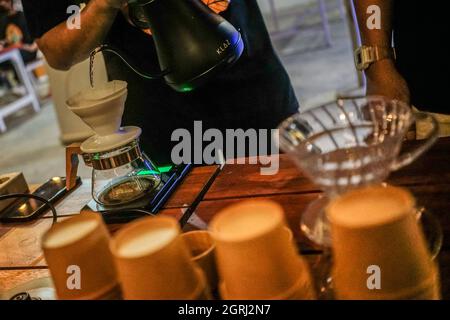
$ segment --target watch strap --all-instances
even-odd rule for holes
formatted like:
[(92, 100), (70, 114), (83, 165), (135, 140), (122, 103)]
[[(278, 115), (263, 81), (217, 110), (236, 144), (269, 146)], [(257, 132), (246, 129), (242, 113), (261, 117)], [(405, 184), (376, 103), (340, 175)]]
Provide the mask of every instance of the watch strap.
[(361, 71), (368, 69), (370, 65), (378, 61), (386, 59), (391, 59), (396, 60), (396, 53), (395, 48), (391, 47), (379, 46), (362, 46), (355, 51), (355, 60), (356, 68)]

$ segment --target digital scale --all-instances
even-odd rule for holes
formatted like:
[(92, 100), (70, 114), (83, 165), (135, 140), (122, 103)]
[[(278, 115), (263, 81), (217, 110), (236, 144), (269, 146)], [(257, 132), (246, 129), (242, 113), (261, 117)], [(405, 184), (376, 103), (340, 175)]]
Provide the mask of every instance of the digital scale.
[(107, 224), (121, 223), (125, 223), (138, 218), (148, 215), (156, 215), (173, 193), (178, 185), (180, 184), (194, 166), (191, 164), (183, 164), (175, 166), (167, 166), (158, 168), (161, 174), (161, 183), (155, 191), (147, 195), (142, 198), (131, 203), (117, 206), (104, 206), (92, 199), (82, 210), (92, 211), (101, 213), (104, 219)]

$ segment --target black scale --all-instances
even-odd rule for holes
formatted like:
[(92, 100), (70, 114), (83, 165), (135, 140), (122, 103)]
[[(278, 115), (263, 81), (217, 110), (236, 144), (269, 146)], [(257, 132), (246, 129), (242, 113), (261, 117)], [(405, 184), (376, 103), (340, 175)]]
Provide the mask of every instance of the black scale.
[(92, 199), (88, 204), (84, 206), (83, 210), (88, 210), (101, 213), (106, 223), (113, 224), (125, 223), (138, 218), (148, 215), (156, 215), (174, 192), (177, 187), (189, 173), (193, 166), (192, 164), (183, 164), (174, 166), (167, 172), (161, 173), (161, 182), (156, 190), (140, 199), (124, 205), (112, 206), (105, 206), (98, 203)]

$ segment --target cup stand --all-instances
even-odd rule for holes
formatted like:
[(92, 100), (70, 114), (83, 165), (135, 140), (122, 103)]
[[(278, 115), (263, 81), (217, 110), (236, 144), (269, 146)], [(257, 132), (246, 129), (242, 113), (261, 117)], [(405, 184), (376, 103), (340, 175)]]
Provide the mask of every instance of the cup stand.
[(309, 204), (305, 211), (302, 214), (300, 224), (300, 228), (307, 238), (313, 242), (313, 243), (323, 247), (331, 247), (331, 231), (329, 227), (329, 223), (325, 213), (325, 209), (329, 202), (329, 197), (325, 195), (321, 195), (318, 199)]
[(416, 217), (418, 221), (420, 221), (430, 253), (434, 261), (436, 259), (441, 249), (443, 242), (443, 232), (442, 227), (439, 222), (435, 215), (424, 207), (417, 208)]
[(319, 261), (318, 260), (316, 265), (318, 268), (317, 272), (318, 276), (316, 280), (316, 291), (320, 300), (329, 300), (334, 298), (334, 294), (332, 289), (331, 266), (332, 268), (331, 234), (330, 225), (325, 212), (325, 209), (329, 202), (329, 197), (325, 194), (321, 194), (319, 198), (310, 203), (302, 214), (300, 222), (300, 228), (304, 235), (315, 245), (321, 246), (323, 251)]

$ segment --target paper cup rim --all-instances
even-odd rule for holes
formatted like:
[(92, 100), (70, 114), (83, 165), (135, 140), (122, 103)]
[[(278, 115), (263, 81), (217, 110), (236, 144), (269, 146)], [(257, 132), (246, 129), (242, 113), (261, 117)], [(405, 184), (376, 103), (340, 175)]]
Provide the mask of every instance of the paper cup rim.
[(300, 257), (299, 260), (299, 265), (303, 265), (304, 271), (300, 273), (300, 275), (298, 281), (289, 289), (275, 297), (271, 299), (274, 300), (287, 300), (291, 297), (301, 288), (306, 288), (312, 291), (310, 293), (313, 297), (315, 293), (312, 280), (310, 271), (308, 267), (304, 261)]
[[(209, 230), (213, 236), (214, 240), (229, 243), (236, 243), (254, 240), (259, 238), (270, 232), (280, 226), (284, 226), (284, 209), (279, 203), (269, 200), (246, 200), (231, 205), (219, 211), (210, 224)], [(256, 207), (265, 208), (270, 207), (275, 214), (274, 216), (276, 219), (270, 226), (249, 235), (242, 235), (238, 237), (228, 236), (223, 236), (220, 232), (218, 225), (220, 225), (223, 219), (229, 218), (229, 216), (238, 214), (244, 210), (251, 207)]]
[(74, 300), (82, 300), (80, 301), (87, 300), (94, 300), (100, 298), (105, 295), (111, 291), (115, 290), (115, 289), (120, 287), (120, 282), (116, 281), (118, 282), (112, 283), (114, 284), (107, 285), (93, 293), (89, 293), (89, 294), (72, 297), (62, 297), (60, 298), (56, 292), (58, 300), (69, 300), (67, 299)]
[(193, 292), (189, 295), (188, 295), (187, 299), (197, 299), (197, 297), (199, 297), (203, 291), (209, 290), (206, 276), (203, 271), (199, 267), (195, 266), (194, 269), (198, 277), (198, 285)]
[(382, 300), (386, 301), (401, 300), (413, 300), (421, 295), (426, 292), (431, 292), (438, 289), (435, 288), (433, 284), (429, 286), (426, 286), (414, 288), (406, 289), (402, 290), (397, 293), (381, 293), (370, 295), (365, 294), (359, 297), (351, 297), (347, 298), (345, 295), (337, 296), (338, 299), (345, 300), (349, 299), (352, 300)]
[[(179, 237), (181, 230), (178, 222), (175, 218), (167, 216), (151, 216), (138, 219), (128, 224), (118, 231), (115, 235), (111, 240), (109, 245), (112, 253), (115, 259), (119, 259), (128, 261), (132, 261), (139, 260), (145, 257), (157, 254), (163, 250), (169, 245), (175, 242)], [(133, 232), (137, 229), (148, 224), (152, 224), (156, 222), (167, 222), (167, 226), (172, 226), (177, 229), (177, 234), (164, 245), (157, 249), (148, 253), (142, 255), (130, 257), (123, 256), (119, 251), (120, 244), (124, 237), (129, 233)]]
[[(420, 283), (418, 285), (406, 288), (402, 288), (396, 292), (389, 292), (375, 293), (371, 296), (372, 295), (367, 295), (364, 297), (369, 298), (372, 297), (377, 299), (386, 300), (398, 300), (411, 299), (432, 288), (436, 285), (440, 286), (439, 282), (440, 278), (438, 267), (436, 264), (433, 268), (433, 271), (431, 275)], [(336, 277), (333, 275), (334, 279)], [(362, 300), (364, 300), (363, 296)]]
[[(302, 267), (304, 270), (298, 274), (300, 275), (297, 280), (290, 288), (279, 294), (273, 297), (265, 298), (263, 300), (283, 300), (287, 299), (291, 296), (297, 292), (295, 291), (303, 285), (307, 286), (308, 279), (311, 280), (310, 286), (311, 284), (311, 290), (315, 290), (313, 288), (311, 274), (308, 266), (300, 255), (297, 260), (299, 267), (299, 271)], [(228, 300), (228, 296), (227, 292), (226, 283), (223, 279), (218, 286), (220, 295), (222, 299)], [(235, 297), (230, 300), (241, 300), (246, 298), (239, 297)], [(256, 299), (259, 300), (260, 298)]]
[(287, 225), (283, 227), (284, 231), (285, 231), (289, 241), (294, 241), (294, 234), (292, 229)]
[[(191, 260), (193, 261), (197, 261), (201, 259), (210, 254), (210, 253), (216, 249), (216, 243), (210, 231), (204, 230), (193, 230), (195, 231), (191, 231), (184, 233), (180, 235), (183, 239), (190, 235), (195, 234), (208, 234), (212, 242), (212, 246), (211, 244), (208, 249), (197, 255), (193, 256), (191, 256)], [(188, 243), (186, 245), (189, 247)]]
[[(43, 250), (63, 250), (75, 245), (81, 242), (94, 235), (97, 235), (96, 230), (105, 228), (104, 222), (102, 218), (99, 214), (88, 212), (84, 213), (81, 213), (63, 220), (57, 223), (44, 233), (41, 239), (41, 246)], [(66, 225), (76, 220), (90, 220), (90, 219), (94, 220), (98, 223), (96, 227), (91, 231), (82, 237), (73, 242), (70, 242), (62, 246), (53, 247), (49, 247), (45, 244), (49, 236), (56, 230), (63, 228)]]

